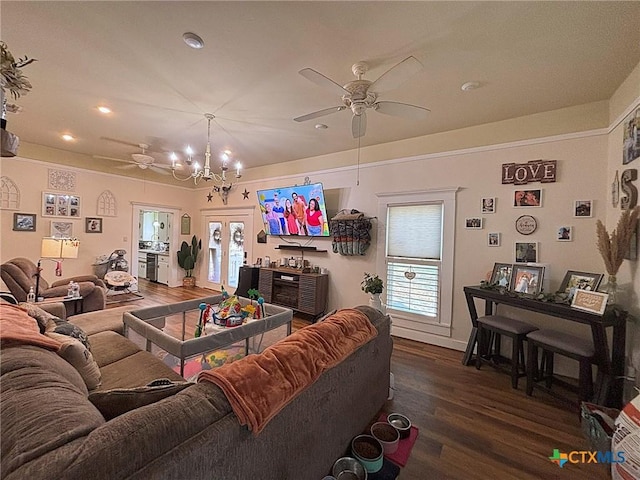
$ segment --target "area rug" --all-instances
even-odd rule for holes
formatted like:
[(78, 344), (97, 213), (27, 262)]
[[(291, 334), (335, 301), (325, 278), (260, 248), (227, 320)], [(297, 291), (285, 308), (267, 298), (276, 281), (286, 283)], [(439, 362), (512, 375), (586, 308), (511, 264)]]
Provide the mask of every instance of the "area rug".
[(106, 300), (106, 304), (108, 305), (128, 302), (142, 299), (145, 297), (139, 293), (135, 293), (120, 293), (111, 295), (107, 294)]
[[(418, 427), (412, 426), (408, 437), (399, 441), (398, 449), (392, 454), (385, 455), (386, 458), (400, 467), (404, 467), (406, 464), (410, 455), (419, 433)], [(379, 416), (378, 421), (383, 422), (387, 422), (387, 413), (383, 413)]]

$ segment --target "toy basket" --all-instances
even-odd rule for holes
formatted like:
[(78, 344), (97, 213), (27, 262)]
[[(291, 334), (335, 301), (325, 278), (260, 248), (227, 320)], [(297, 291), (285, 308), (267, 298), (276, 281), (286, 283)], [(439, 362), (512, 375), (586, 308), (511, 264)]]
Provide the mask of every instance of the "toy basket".
[(611, 445), (613, 430), (608, 423), (604, 420), (603, 415), (607, 416), (613, 423), (621, 411), (616, 409), (604, 407), (594, 404), (586, 402), (581, 402), (581, 423), (583, 434), (588, 438), (593, 450), (606, 452), (611, 450)]

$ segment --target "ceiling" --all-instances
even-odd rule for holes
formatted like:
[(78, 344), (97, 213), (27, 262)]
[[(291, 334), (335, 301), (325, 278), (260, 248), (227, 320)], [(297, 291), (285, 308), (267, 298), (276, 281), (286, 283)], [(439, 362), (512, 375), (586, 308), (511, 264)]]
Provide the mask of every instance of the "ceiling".
[[(640, 2), (170, 2), (47, 2), (1, 1), (2, 38), (16, 58), (26, 56), (39, 60), (23, 69), (34, 88), (15, 102), (22, 107), (22, 113), (8, 115), (8, 130), (20, 136), (21, 141), (88, 155), (85, 168), (108, 165), (127, 176), (126, 164), (96, 159), (94, 155), (126, 159), (140, 150), (132, 145), (147, 143), (155, 150), (182, 152), (189, 143), (201, 159), (206, 142), (207, 126), (204, 113), (214, 114), (211, 146), (215, 157), (226, 148), (247, 168), (353, 149), (358, 144), (351, 134), (351, 114), (348, 110), (298, 124), (293, 118), (342, 103), (336, 94), (303, 78), (297, 71), (309, 66), (342, 85), (354, 79), (350, 66), (364, 60), (371, 66), (364, 78), (373, 80), (411, 54), (425, 67), (397, 89), (381, 94), (380, 99), (420, 105), (432, 110), (426, 120), (409, 120), (369, 110), (367, 133), (360, 141), (366, 146), (481, 124), (610, 98), (640, 59)], [(189, 49), (181, 39), (184, 32), (196, 32), (206, 43), (202, 50)], [(469, 81), (480, 82), (481, 88), (464, 93), (460, 86)], [(95, 107), (104, 103), (114, 111), (102, 116)], [(62, 133), (71, 133), (77, 140), (67, 143), (60, 139)], [(166, 153), (154, 153), (158, 161), (170, 163)], [(328, 129), (314, 129), (316, 122), (326, 124)]]

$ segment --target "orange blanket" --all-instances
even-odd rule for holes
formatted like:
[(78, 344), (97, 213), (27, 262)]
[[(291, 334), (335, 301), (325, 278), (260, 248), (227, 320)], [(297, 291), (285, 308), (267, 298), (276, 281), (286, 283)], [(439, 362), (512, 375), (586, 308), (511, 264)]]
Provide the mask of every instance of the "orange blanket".
[(337, 365), (355, 350), (366, 343), (377, 335), (377, 331), (363, 313), (354, 309), (343, 309), (322, 322), (300, 329), (258, 355), (252, 355), (214, 370), (201, 372), (197, 381), (210, 381), (219, 386), (227, 397), (241, 425), (247, 425), (255, 434), (259, 433), (278, 412), (299, 394), (316, 381), (323, 372)]
[(34, 345), (57, 351), (60, 347), (61, 343), (40, 333), (36, 320), (30, 317), (24, 310), (17, 306), (8, 304), (0, 304), (0, 340), (2, 344), (11, 343), (16, 343)]

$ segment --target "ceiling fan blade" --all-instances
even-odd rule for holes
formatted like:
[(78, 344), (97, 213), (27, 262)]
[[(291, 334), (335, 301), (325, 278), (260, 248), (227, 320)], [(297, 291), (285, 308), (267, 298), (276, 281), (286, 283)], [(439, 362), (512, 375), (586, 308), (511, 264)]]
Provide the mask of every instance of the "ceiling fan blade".
[(429, 109), (419, 106), (389, 101), (381, 101), (374, 104), (375, 110), (384, 114), (397, 116), (415, 120), (423, 120), (427, 118), (430, 111)]
[(310, 68), (306, 68), (299, 71), (299, 74), (314, 83), (324, 88), (331, 90), (332, 92), (341, 96), (350, 93), (340, 85), (322, 74)]
[(162, 175), (169, 175), (169, 172), (161, 167), (160, 169), (158, 165), (150, 165), (148, 168), (153, 171)]
[(337, 107), (332, 107), (301, 116), (294, 118), (294, 121), (301, 122), (309, 120), (337, 112), (344, 110), (348, 107), (344, 106), (335, 106)]
[(101, 159), (115, 161), (133, 164), (133, 163), (135, 163), (130, 160), (123, 159), (112, 157), (96, 155), (91, 156), (96, 159)]
[(352, 120), (352, 130), (353, 138), (358, 138), (364, 136), (366, 132), (367, 121), (366, 112), (363, 112), (359, 115), (353, 115)]
[(392, 90), (397, 88), (409, 79), (413, 75), (423, 69), (423, 65), (413, 56), (409, 56), (404, 60), (392, 67), (371, 84), (368, 90), (376, 93), (380, 93)]
[(131, 170), (139, 167), (138, 166), (138, 165), (134, 163), (129, 163), (128, 165), (124, 165), (115, 167), (115, 168), (123, 170)]

